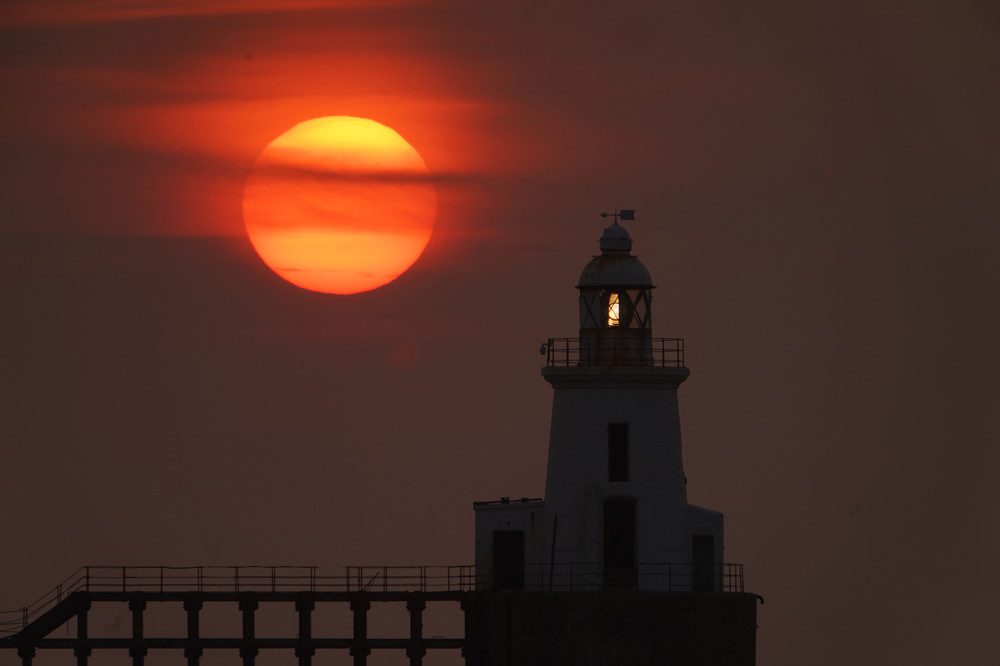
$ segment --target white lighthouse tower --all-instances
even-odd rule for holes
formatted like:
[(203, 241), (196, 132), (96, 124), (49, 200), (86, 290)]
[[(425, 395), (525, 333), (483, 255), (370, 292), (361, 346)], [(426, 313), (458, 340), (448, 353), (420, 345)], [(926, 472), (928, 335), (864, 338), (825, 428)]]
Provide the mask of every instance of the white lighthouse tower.
[(579, 338), (552, 338), (542, 347), (548, 361), (541, 374), (554, 390), (545, 495), (544, 500), (502, 498), (499, 502), (476, 502), (476, 564), (481, 589), (575, 590), (628, 589), (670, 591), (717, 591), (723, 588), (723, 514), (686, 503), (677, 390), (690, 373), (684, 363), (683, 339), (652, 337), (652, 282), (646, 267), (631, 253), (632, 239), (617, 219), (632, 220), (632, 211), (621, 211), (600, 238), (600, 253), (586, 265), (579, 280)]

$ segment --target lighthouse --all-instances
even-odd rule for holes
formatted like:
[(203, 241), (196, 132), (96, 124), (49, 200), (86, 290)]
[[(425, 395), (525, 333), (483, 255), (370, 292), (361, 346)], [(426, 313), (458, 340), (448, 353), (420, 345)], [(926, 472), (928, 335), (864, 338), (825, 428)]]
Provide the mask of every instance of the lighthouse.
[(585, 264), (576, 287), (579, 306), (579, 330), (576, 338), (549, 338), (540, 349), (546, 360), (540, 374), (554, 389), (544, 498), (506, 496), (496, 500), (475, 502), (476, 589), (481, 592), (477, 626), (486, 663), (550, 664), (755, 664), (756, 595), (744, 592), (742, 565), (724, 563), (723, 514), (688, 503), (683, 465), (678, 390), (688, 377), (683, 339), (653, 337), (653, 282), (647, 269), (632, 251), (633, 239), (620, 221), (632, 220), (634, 211), (617, 211), (599, 239), (600, 252)]
[(688, 376), (682, 338), (653, 338), (653, 284), (648, 270), (632, 252), (632, 239), (617, 217), (632, 217), (631, 211), (621, 211), (599, 239), (600, 252), (585, 265), (577, 285), (580, 321), (578, 338), (550, 338), (541, 348), (547, 359), (541, 375), (554, 389), (544, 501), (527, 499), (477, 503), (476, 564), (484, 585), (495, 588), (557, 589), (571, 585), (573, 589), (716, 590), (722, 585), (723, 514), (687, 503), (685, 474), (683, 469), (678, 390)]

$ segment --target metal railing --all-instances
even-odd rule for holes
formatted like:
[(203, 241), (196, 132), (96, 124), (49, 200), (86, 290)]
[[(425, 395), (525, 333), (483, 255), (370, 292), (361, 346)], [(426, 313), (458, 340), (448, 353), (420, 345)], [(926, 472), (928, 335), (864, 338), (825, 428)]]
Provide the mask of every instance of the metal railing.
[(450, 566), (367, 566), (345, 567), (346, 573), (345, 579), (346, 583), (345, 591), (350, 592), (364, 591), (377, 592), (449, 591), (450, 592), (474, 590), (476, 581), (475, 567), (471, 565), (454, 565)]
[(18, 609), (6, 611), (0, 611), (0, 637), (17, 633), (27, 626), (34, 618), (58, 604), (71, 593), (86, 587), (86, 581), (85, 568), (81, 568), (56, 586), (28, 605)]
[[(536, 563), (526, 564), (524, 569), (523, 588), (528, 590), (545, 591), (580, 591), (610, 589), (635, 589), (665, 591), (695, 591), (744, 592), (743, 565), (738, 563), (640, 563), (633, 567), (613, 569), (605, 568), (602, 563), (573, 562), (569, 563)], [(495, 578), (483, 580), (480, 589), (495, 589)]]
[(17, 633), (26, 627), (37, 617), (58, 604), (73, 592), (82, 591), (169, 593), (174, 592), (336, 592), (391, 591), (452, 592), (469, 591), (475, 589), (475, 571), (472, 565), (412, 566), (345, 566), (343, 575), (320, 575), (316, 566), (249, 566), (87, 566), (79, 569), (61, 583), (28, 605), (18, 609), (0, 612), (0, 637)]
[(546, 355), (546, 366), (551, 367), (610, 366), (665, 367), (684, 367), (684, 338), (653, 338), (608, 336), (599, 338), (550, 338), (543, 346), (543, 351)]
[[(412, 566), (346, 566), (343, 575), (320, 575), (316, 566), (252, 566), (89, 566), (80, 568), (61, 583), (25, 607), (0, 613), (0, 637), (15, 634), (74, 592), (83, 591), (167, 593), (172, 592), (382, 592), (462, 592), (496, 589), (494, 575), (470, 565)], [(640, 563), (633, 569), (608, 571), (599, 563), (531, 563), (524, 566), (523, 583), (515, 587), (538, 591), (581, 591), (601, 589), (649, 589), (672, 591), (699, 591), (744, 592), (743, 564)]]
[(642, 563), (627, 568), (607, 568), (599, 562), (561, 562), (549, 564), (539, 562), (526, 564), (522, 575), (511, 575), (509, 571), (504, 573), (502, 584), (496, 574), (480, 575), (478, 590), (514, 589), (541, 592), (579, 592), (605, 590), (646, 590), (664, 592), (744, 592), (743, 579), (743, 565), (734, 563), (696, 564), (685, 562)]

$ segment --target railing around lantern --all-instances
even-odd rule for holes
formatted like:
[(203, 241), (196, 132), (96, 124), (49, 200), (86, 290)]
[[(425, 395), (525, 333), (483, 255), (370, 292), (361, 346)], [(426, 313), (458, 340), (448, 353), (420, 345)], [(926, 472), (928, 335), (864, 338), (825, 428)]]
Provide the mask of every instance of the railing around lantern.
[(542, 345), (542, 352), (546, 354), (546, 366), (551, 367), (573, 367), (589, 365), (603, 365), (602, 361), (623, 358), (629, 361), (624, 364), (652, 367), (684, 367), (684, 338), (618, 338), (609, 336), (600, 338), (551, 338)]

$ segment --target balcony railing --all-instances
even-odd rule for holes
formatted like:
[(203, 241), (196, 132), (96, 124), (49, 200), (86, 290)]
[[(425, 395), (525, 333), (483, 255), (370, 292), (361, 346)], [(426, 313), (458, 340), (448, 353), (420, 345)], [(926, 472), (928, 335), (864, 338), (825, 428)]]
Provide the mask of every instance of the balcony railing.
[(543, 346), (542, 350), (546, 355), (546, 363), (548, 367), (616, 366), (661, 367), (684, 367), (684, 338), (655, 338), (608, 336), (588, 338), (550, 338)]
[(498, 586), (499, 578), (492, 576), (480, 576), (478, 589), (486, 590), (506, 588), (536, 591), (586, 591), (618, 589), (632, 589), (666, 591), (691, 591), (744, 592), (743, 565), (736, 563), (639, 563), (633, 568), (606, 568), (600, 563), (529, 563), (524, 566), (523, 577), (511, 576), (509, 571), (503, 575), (504, 584)]

